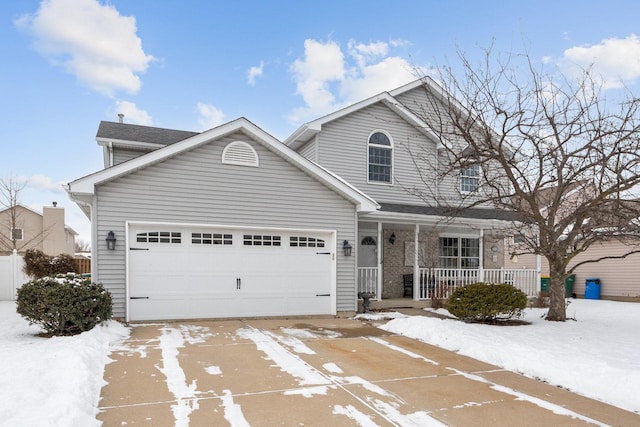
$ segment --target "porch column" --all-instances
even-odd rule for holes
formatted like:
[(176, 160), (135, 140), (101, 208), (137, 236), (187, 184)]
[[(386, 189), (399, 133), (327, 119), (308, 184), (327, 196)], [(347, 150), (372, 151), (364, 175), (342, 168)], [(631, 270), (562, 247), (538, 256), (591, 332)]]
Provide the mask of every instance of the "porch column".
[(383, 235), (382, 222), (377, 222), (377, 249), (376, 253), (377, 257), (376, 265), (377, 269), (376, 298), (377, 300), (381, 300), (382, 290), (382, 282), (383, 270), (382, 266), (383, 246)]
[(419, 231), (420, 227), (419, 224), (416, 224), (414, 230), (414, 255), (413, 278), (414, 276), (413, 285), (413, 300), (418, 301), (420, 297), (420, 282), (419, 259)]
[(484, 249), (484, 229), (480, 227), (479, 248), (479, 269), (478, 274), (479, 272), (478, 281), (480, 282), (484, 282), (484, 255), (483, 257)]

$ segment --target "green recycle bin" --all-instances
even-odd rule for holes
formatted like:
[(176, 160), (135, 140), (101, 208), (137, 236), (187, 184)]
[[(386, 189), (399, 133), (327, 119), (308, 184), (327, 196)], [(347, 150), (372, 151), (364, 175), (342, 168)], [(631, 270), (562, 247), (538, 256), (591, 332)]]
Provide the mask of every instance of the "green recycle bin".
[[(565, 279), (565, 297), (573, 296), (573, 289), (575, 281), (575, 276), (576, 275), (572, 274)], [(549, 293), (550, 281), (550, 276), (541, 276), (541, 292), (545, 293)]]
[(565, 279), (565, 296), (566, 298), (570, 297), (574, 297), (575, 298), (573, 290), (575, 281), (575, 274), (572, 274)]
[(550, 278), (549, 276), (541, 276), (541, 292), (549, 293)]

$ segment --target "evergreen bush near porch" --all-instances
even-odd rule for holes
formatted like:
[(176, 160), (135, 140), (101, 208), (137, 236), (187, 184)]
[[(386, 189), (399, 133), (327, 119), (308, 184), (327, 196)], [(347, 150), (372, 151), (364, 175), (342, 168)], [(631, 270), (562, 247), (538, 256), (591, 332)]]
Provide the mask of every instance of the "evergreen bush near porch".
[(75, 274), (54, 277), (45, 277), (30, 281), (17, 290), (17, 312), (32, 324), (36, 324), (43, 328), (47, 336), (74, 335), (89, 330), (98, 324), (112, 317), (112, 299), (110, 293), (100, 284), (96, 284)]
[(521, 317), (526, 306), (527, 302), (527, 295), (523, 292), (511, 285), (505, 284), (475, 283), (456, 289), (448, 299), (447, 306), (448, 311), (457, 318), (466, 322), (474, 322), (489, 323), (517, 318)]

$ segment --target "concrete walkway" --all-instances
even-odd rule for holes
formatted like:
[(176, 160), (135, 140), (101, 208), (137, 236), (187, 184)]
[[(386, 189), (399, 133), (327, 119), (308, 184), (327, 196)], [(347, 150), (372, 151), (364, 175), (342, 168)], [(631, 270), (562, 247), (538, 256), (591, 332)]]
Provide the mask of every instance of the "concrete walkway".
[(438, 425), (461, 426), (564, 426), (599, 425), (626, 426), (640, 425), (640, 416), (424, 343), (382, 331), (369, 322), (337, 318), (232, 320), (134, 325), (130, 339), (111, 355), (114, 362), (107, 365), (98, 418), (106, 426), (323, 426), (421, 426)]

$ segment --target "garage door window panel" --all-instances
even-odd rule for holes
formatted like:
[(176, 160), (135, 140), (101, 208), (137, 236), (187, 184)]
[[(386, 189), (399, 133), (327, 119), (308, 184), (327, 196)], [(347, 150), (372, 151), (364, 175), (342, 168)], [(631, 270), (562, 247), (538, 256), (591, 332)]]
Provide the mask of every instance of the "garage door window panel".
[(245, 234), (243, 237), (244, 246), (266, 246), (281, 247), (281, 236), (275, 235), (251, 235)]
[(300, 247), (321, 248), (325, 248), (325, 241), (314, 237), (296, 236), (290, 236), (290, 247)]
[(232, 234), (214, 233), (192, 233), (192, 244), (205, 245), (233, 245), (233, 238)]
[(141, 243), (158, 243), (181, 244), (181, 232), (169, 231), (155, 231), (153, 232), (148, 232), (138, 233), (136, 236), (136, 242)]

